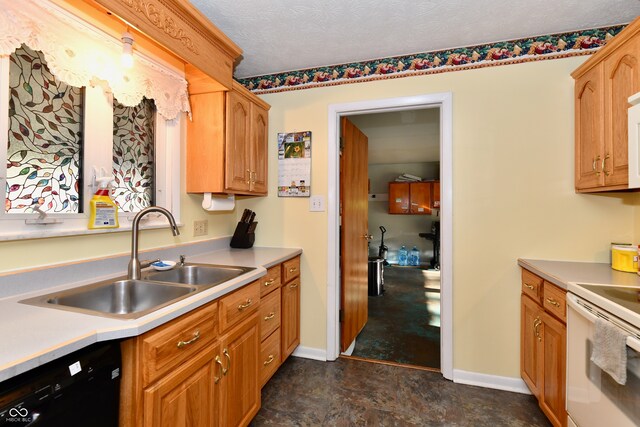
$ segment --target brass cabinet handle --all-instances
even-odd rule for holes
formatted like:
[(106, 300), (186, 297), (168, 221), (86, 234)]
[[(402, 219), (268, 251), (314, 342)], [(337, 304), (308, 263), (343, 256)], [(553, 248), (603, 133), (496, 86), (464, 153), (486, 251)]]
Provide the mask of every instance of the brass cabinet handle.
[(288, 286), (292, 289), (293, 289), (298, 287), (298, 283), (293, 283)]
[(249, 297), (244, 304), (242, 304), (238, 305), (238, 310), (241, 311), (247, 308), (252, 305), (252, 301)]
[(272, 279), (264, 282), (264, 286), (267, 287), (273, 284), (274, 282), (275, 284), (275, 279)]
[(181, 349), (188, 345), (195, 343), (200, 337), (200, 332), (198, 329), (193, 335), (193, 336), (190, 340), (186, 341), (178, 341), (177, 346), (180, 350)]
[(372, 240), (373, 238), (373, 236), (369, 234), (365, 233), (362, 237), (368, 240)]
[(552, 305), (559, 308), (560, 306), (560, 304), (554, 299), (550, 298), (546, 298), (546, 301)]
[(298, 270), (297, 269), (296, 267), (292, 267), (289, 269), (289, 273), (293, 273)]
[(269, 355), (268, 359), (262, 363), (264, 364), (262, 365), (266, 366), (273, 362), (275, 358), (273, 355)]
[(534, 330), (534, 334), (537, 339), (541, 342), (542, 340), (542, 336), (541, 338), (540, 332), (538, 328), (541, 326), (542, 322), (539, 318), (537, 318), (534, 320), (534, 324), (533, 326)]
[(535, 288), (534, 286), (526, 283), (523, 283), (525, 287), (529, 288), (530, 290), (534, 290)]
[(592, 169), (599, 178), (601, 172), (597, 170), (597, 162), (601, 159), (600, 155), (597, 155), (593, 160)]
[(222, 370), (224, 376), (225, 374), (225, 377), (230, 369), (231, 361), (231, 359), (227, 348), (226, 347), (223, 351), (224, 356), (227, 358), (227, 366), (226, 370), (224, 367)]
[(246, 184), (250, 185), (251, 183), (251, 171), (248, 169), (246, 169), (246, 171), (248, 174), (248, 178), (246, 182)]
[[(219, 365), (222, 372), (224, 372), (224, 367), (223, 369), (222, 361), (219, 355), (216, 355), (215, 360), (216, 364), (218, 364)], [(221, 378), (217, 376), (214, 376), (214, 384), (217, 384)]]
[(611, 175), (611, 171), (607, 171), (605, 168), (605, 161), (611, 158), (610, 154), (607, 153), (603, 160), (602, 161), (602, 172), (607, 176)]
[(268, 314), (270, 315), (265, 316), (264, 319), (266, 321), (273, 319), (275, 316), (275, 312), (271, 312), (271, 313)]
[(252, 177), (251, 181), (253, 185), (254, 184), (256, 183), (257, 176), (257, 172), (253, 171), (250, 173), (250, 177)]

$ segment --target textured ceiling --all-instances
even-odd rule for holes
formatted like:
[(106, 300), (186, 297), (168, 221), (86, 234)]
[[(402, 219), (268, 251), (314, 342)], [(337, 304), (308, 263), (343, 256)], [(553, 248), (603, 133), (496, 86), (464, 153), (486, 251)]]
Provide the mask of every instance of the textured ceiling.
[(640, 0), (350, 0), (299, 1), (283, 0), (191, 0), (210, 20), (245, 51), (236, 68), (235, 77), (241, 78), (320, 66), (346, 63), (507, 40), (628, 23), (640, 14)]

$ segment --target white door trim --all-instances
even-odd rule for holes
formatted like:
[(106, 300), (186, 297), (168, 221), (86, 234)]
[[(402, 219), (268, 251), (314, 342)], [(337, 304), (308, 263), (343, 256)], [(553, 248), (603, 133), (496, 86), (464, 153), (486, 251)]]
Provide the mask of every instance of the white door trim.
[(453, 379), (453, 272), (452, 260), (453, 230), (452, 224), (453, 212), (452, 112), (452, 92), (374, 100), (340, 104), (332, 104), (328, 106), (328, 250), (327, 258), (328, 266), (327, 300), (327, 360), (334, 360), (340, 355), (339, 295), (340, 274), (339, 267), (339, 173), (339, 163), (340, 117), (347, 115), (369, 114), (382, 112), (439, 107), (441, 127), (440, 137), (441, 221), (441, 372), (446, 379)]

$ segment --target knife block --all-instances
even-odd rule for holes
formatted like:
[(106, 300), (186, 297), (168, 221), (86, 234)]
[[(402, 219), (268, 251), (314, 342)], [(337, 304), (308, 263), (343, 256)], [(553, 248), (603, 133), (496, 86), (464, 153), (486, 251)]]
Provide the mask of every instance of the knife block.
[(238, 223), (233, 236), (229, 245), (233, 248), (251, 248), (255, 241), (255, 234), (254, 232), (257, 225), (257, 222), (248, 223), (244, 222), (238, 222)]

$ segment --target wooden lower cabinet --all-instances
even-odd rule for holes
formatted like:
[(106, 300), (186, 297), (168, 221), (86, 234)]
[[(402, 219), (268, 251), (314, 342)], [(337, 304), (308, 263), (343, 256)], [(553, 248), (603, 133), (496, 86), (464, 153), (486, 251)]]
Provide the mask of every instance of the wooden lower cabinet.
[(246, 426), (256, 414), (260, 407), (260, 387), (258, 373), (258, 363), (260, 339), (258, 324), (258, 314), (254, 313), (250, 318), (234, 328), (221, 339), (221, 349), (224, 366), (222, 379), (220, 381), (221, 389), (220, 393), (221, 397), (220, 416), (222, 426)]
[(282, 339), (282, 356), (283, 360), (293, 353), (294, 349), (299, 345), (300, 339), (300, 280), (297, 278), (282, 286), (282, 314), (281, 327), (282, 331), (281, 335)]
[[(542, 305), (542, 298), (532, 298), (529, 294), (522, 292), (521, 299), (521, 376), (533, 394), (538, 400), (541, 409), (554, 426), (563, 427), (567, 425), (566, 400), (566, 321), (564, 317), (566, 304), (565, 291), (527, 271), (523, 276), (523, 291), (530, 288), (532, 281), (524, 279), (534, 277), (542, 288), (542, 292), (537, 294), (543, 296), (546, 305)], [(555, 304), (547, 304), (551, 300)]]
[(216, 381), (219, 377), (220, 372), (216, 363), (216, 357), (219, 353), (218, 346), (213, 346), (200, 354), (194, 359), (185, 364), (153, 385), (145, 389), (143, 401), (143, 426), (148, 427), (211, 427), (218, 426), (219, 412), (211, 409), (219, 407), (219, 388)]
[[(266, 276), (142, 335), (125, 340), (121, 345), (123, 358), (120, 411), (120, 427), (235, 427), (248, 425), (261, 407), (260, 390), (300, 341), (300, 299), (299, 256), (270, 268)], [(286, 266), (288, 282), (280, 286), (282, 272)]]
[(554, 425), (559, 426), (566, 426), (567, 422), (567, 416), (565, 407), (566, 397), (566, 325), (547, 313), (543, 313), (543, 353), (544, 357), (543, 362), (543, 388), (541, 398), (539, 402), (541, 408)]

